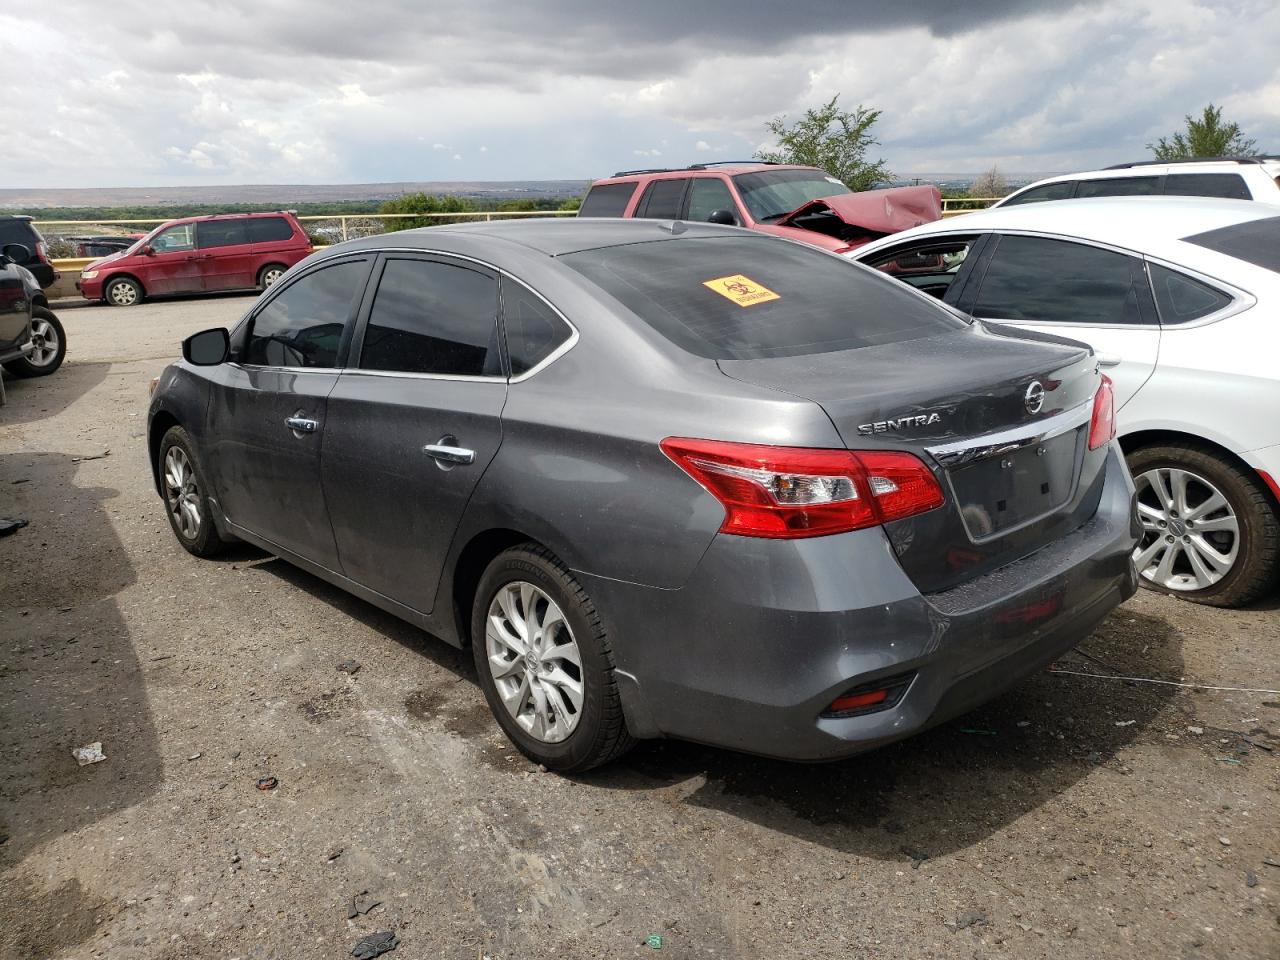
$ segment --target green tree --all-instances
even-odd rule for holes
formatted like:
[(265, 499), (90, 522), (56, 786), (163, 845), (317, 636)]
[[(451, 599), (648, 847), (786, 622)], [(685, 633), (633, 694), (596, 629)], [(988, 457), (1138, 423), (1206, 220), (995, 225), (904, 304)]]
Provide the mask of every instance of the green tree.
[(840, 110), (837, 95), (821, 107), (807, 110), (803, 118), (788, 126), (785, 116), (776, 117), (765, 125), (776, 140), (777, 149), (757, 152), (756, 156), (764, 161), (810, 165), (822, 169), (855, 191), (868, 190), (891, 179), (892, 175), (883, 159), (868, 160), (868, 150), (880, 142), (869, 132), (881, 115), (881, 111), (858, 106), (852, 111)]
[(1222, 122), (1222, 109), (1210, 103), (1203, 111), (1199, 119), (1186, 115), (1187, 132), (1176, 132), (1169, 138), (1161, 137), (1154, 143), (1146, 144), (1157, 160), (1174, 160), (1201, 157), (1228, 156), (1250, 156), (1256, 151), (1256, 140), (1245, 138), (1237, 122)]
[(561, 211), (576, 211), (580, 209), (583, 198), (577, 197), (573, 197), (565, 200), (556, 208)]
[[(455, 195), (436, 196), (423, 193), (406, 194), (385, 202), (379, 208), (377, 212), (387, 214), (421, 214), (466, 213), (477, 209), (472, 201)], [(452, 222), (460, 222), (478, 218), (459, 216), (457, 217), (423, 217), (419, 219), (399, 219), (386, 221), (386, 230), (400, 230)]]

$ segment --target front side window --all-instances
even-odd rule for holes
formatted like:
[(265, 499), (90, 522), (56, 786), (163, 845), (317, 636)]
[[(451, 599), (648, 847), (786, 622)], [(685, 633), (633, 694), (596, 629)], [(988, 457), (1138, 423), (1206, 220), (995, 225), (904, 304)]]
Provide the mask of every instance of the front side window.
[(361, 369), (446, 376), (502, 376), (498, 342), (498, 286), (495, 277), (467, 267), (434, 261), (411, 259), (387, 259), (381, 277), (364, 336), (360, 362)]
[(244, 353), (244, 363), (268, 366), (331, 368), (337, 366), (338, 350), (344, 328), (363, 289), (368, 262), (354, 259), (322, 268), (298, 278), (263, 307), (251, 322)]
[(592, 187), (583, 201), (578, 212), (578, 217), (623, 217), (636, 187), (634, 182), (602, 184)]
[(1161, 187), (1161, 177), (1157, 176), (1142, 177), (1141, 176), (1121, 177), (1080, 180), (1074, 197), (1078, 198), (1153, 195), (1160, 193)]
[(1001, 237), (983, 278), (973, 313), (985, 319), (1072, 324), (1112, 324), (1135, 325), (1144, 322), (1139, 302), (1143, 263), (1127, 255), (1073, 242), (1046, 238), (1009, 235)]
[(733, 215), (736, 223), (739, 218), (736, 204), (725, 181), (718, 177), (694, 178), (691, 183), (687, 217), (688, 221), (699, 222), (708, 221), (712, 213), (719, 210), (726, 211)]
[(201, 249), (242, 244), (246, 242), (245, 220), (213, 220), (200, 223), (197, 228), (197, 235), (198, 245)]
[(1232, 297), (1224, 292), (1179, 272), (1151, 262), (1149, 268), (1152, 286), (1161, 322), (1166, 325), (1192, 322), (1223, 309), (1232, 302)]
[(167, 253), (191, 250), (195, 248), (195, 224), (187, 223), (171, 227), (159, 233), (151, 242), (152, 249), (158, 253)]
[(688, 178), (655, 180), (651, 182), (641, 199), (636, 212), (636, 217), (659, 219), (679, 219), (682, 214), (683, 198)]
[(501, 284), (503, 322), (512, 377), (518, 377), (532, 369), (548, 357), (572, 336), (572, 331), (565, 321), (546, 303), (518, 282), (504, 279)]
[(837, 179), (815, 169), (783, 169), (741, 174), (734, 177), (734, 183), (754, 221), (765, 223), (775, 221), (810, 201), (853, 192)]
[(1000, 205), (1005, 206), (1065, 199), (1072, 198), (1076, 185), (1076, 181), (1060, 181), (1025, 190), (1011, 197)]

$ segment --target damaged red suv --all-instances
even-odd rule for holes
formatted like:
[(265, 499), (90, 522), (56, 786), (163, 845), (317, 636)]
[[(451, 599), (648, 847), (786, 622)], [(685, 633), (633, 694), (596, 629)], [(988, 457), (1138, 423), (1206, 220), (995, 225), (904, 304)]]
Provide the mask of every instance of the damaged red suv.
[(698, 164), (682, 169), (653, 169), (624, 171), (593, 183), (577, 215), (584, 217), (618, 217), (702, 221), (742, 227), (789, 237), (844, 255), (875, 239), (941, 218), (941, 196), (933, 185), (886, 189), (854, 193), (839, 180), (814, 167), (747, 161)]

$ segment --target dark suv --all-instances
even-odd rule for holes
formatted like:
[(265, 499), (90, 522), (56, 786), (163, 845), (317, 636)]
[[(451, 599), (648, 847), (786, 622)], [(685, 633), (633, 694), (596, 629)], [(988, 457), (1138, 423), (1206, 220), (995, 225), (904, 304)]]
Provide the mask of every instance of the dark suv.
[(53, 285), (60, 276), (49, 260), (46, 242), (34, 226), (30, 216), (0, 215), (0, 248), (13, 244), (22, 245), (27, 251), (27, 259), (20, 264), (32, 273), (41, 288), (46, 289)]
[(6, 243), (0, 247), (0, 362), (7, 374), (20, 377), (45, 376), (57, 370), (65, 356), (66, 338), (59, 320), (48, 307), (48, 301), (31, 271), (24, 266), (32, 256), (30, 249), (21, 243)]

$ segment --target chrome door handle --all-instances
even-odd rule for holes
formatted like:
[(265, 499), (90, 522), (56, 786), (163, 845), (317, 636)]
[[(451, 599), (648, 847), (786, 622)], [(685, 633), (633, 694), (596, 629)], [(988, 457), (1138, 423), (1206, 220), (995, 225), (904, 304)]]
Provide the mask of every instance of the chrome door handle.
[(1098, 365), (1102, 367), (1113, 367), (1119, 365), (1122, 361), (1121, 355), (1102, 352), (1095, 352), (1095, 359)]
[(298, 417), (290, 417), (285, 420), (288, 427), (292, 430), (303, 433), (312, 433), (316, 432), (319, 426), (319, 422), (313, 419)]
[(457, 446), (458, 439), (451, 435), (446, 435), (436, 443), (423, 446), (423, 453), (436, 460), (438, 464), (451, 464), (468, 465), (474, 463), (476, 455), (474, 450)]

